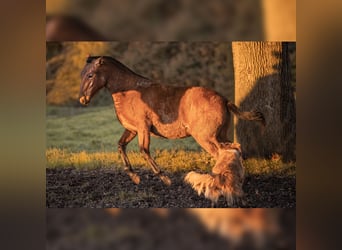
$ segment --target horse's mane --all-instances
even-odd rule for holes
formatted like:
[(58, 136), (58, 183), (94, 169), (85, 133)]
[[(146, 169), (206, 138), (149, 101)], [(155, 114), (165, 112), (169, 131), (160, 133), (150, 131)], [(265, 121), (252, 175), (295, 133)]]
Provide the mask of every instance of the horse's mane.
[(89, 56), (86, 61), (87, 64), (89, 64), (93, 62), (95, 60), (101, 57), (106, 61), (113, 64), (121, 70), (125, 72), (133, 74), (139, 77), (143, 78), (147, 80), (149, 80), (149, 79), (136, 73), (126, 66), (117, 60), (112, 57), (108, 56)]

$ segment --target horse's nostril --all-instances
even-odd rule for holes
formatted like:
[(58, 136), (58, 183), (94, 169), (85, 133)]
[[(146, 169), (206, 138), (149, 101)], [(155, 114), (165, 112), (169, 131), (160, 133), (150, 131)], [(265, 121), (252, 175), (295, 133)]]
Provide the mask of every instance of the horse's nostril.
[(85, 99), (83, 95), (82, 97), (80, 97), (79, 101), (81, 104), (85, 104)]
[(89, 103), (90, 99), (90, 97), (88, 96), (82, 96), (81, 98), (80, 96), (79, 102), (83, 105), (87, 105)]

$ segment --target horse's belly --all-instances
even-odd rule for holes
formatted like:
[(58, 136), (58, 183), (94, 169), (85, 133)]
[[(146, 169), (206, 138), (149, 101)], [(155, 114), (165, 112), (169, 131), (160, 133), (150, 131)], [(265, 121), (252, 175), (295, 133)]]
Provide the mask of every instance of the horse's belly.
[(162, 137), (170, 139), (175, 139), (187, 137), (190, 135), (187, 130), (186, 126), (185, 126), (181, 124), (153, 124), (151, 128), (151, 134), (156, 135), (154, 136)]

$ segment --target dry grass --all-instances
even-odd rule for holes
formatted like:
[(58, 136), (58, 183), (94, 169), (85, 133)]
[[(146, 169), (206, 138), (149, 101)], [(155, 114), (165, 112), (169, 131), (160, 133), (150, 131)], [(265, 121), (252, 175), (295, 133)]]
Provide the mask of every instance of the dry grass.
[[(119, 167), (120, 169), (123, 165), (121, 158), (118, 152), (95, 152), (89, 153), (84, 151), (78, 152), (73, 152), (63, 149), (52, 148), (46, 150), (47, 168), (66, 167), (72, 167), (85, 169), (89, 169), (101, 167), (106, 168)], [(166, 170), (171, 172), (195, 170), (204, 171), (209, 171), (211, 167), (214, 163), (209, 154), (205, 152), (196, 152), (178, 151), (158, 150), (153, 154), (156, 162)], [(141, 154), (136, 152), (128, 152), (128, 156), (133, 166), (137, 166), (150, 169), (149, 167)]]
[[(78, 152), (72, 152), (62, 149), (52, 148), (46, 150), (47, 168), (72, 167), (82, 169), (105, 168), (119, 168), (123, 169), (123, 163), (118, 152), (93, 152), (89, 153), (84, 151)], [(210, 172), (215, 163), (208, 153), (202, 151), (198, 152), (192, 152), (181, 150), (156, 150), (153, 155), (156, 161), (161, 167), (164, 170), (168, 172), (186, 172), (191, 171)], [(256, 159), (254, 158), (245, 160), (244, 164), (246, 171), (246, 175), (292, 176), (295, 176), (295, 163), (284, 163), (279, 160)], [(136, 152), (128, 152), (128, 156), (133, 166), (136, 167), (150, 169), (148, 165), (141, 154)]]

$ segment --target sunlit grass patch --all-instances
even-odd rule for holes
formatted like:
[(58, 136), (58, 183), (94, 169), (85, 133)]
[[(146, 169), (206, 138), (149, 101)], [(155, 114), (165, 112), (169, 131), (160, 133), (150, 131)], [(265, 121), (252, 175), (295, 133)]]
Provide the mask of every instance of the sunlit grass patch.
[[(118, 152), (87, 152), (83, 151), (79, 152), (71, 152), (63, 149), (51, 148), (46, 151), (47, 164), (47, 168), (64, 167), (72, 167), (86, 169), (113, 167), (123, 168), (123, 164), (120, 156)], [(214, 159), (207, 153), (203, 151), (197, 152), (190, 152), (182, 150), (158, 150), (151, 154), (164, 171), (171, 172), (186, 172), (191, 171), (210, 172), (215, 163)], [(261, 175), (295, 176), (295, 163), (284, 163), (279, 160), (274, 160), (258, 159), (252, 158), (244, 161), (245, 170), (247, 175)], [(128, 152), (128, 156), (133, 167), (139, 166), (143, 168), (150, 169), (150, 168), (141, 153), (135, 152)]]
[(71, 152), (67, 150), (60, 149), (53, 148), (46, 150), (47, 168), (64, 167), (88, 168), (107, 167), (112, 167), (116, 165), (121, 161), (120, 157), (118, 153), (102, 152), (88, 153), (84, 151), (78, 152)]
[[(51, 148), (46, 150), (47, 168), (64, 167), (72, 167), (90, 169), (100, 167), (122, 167), (123, 165), (122, 160), (118, 152), (87, 152), (83, 151), (79, 152), (73, 152), (63, 149)], [(163, 169), (163, 170), (173, 172), (189, 170), (210, 171), (210, 166), (214, 164), (214, 163), (210, 156), (205, 152), (168, 151), (167, 149), (162, 151), (156, 151), (153, 155), (156, 161)], [(133, 152), (128, 152), (127, 154), (132, 165), (146, 168), (150, 168), (141, 153)]]
[(203, 151), (196, 152), (192, 151), (178, 150), (166, 150), (158, 151), (158, 149), (155, 153), (155, 158), (157, 163), (164, 167), (164, 169), (172, 172), (197, 170), (198, 171), (209, 171), (213, 165), (214, 161), (211, 156), (207, 153)]
[(280, 160), (264, 159), (251, 158), (244, 161), (245, 170), (247, 174), (254, 175), (252, 174), (259, 175), (261, 174), (266, 175), (289, 176), (295, 176), (296, 172), (296, 167), (295, 163), (291, 162), (289, 163), (285, 163)]

